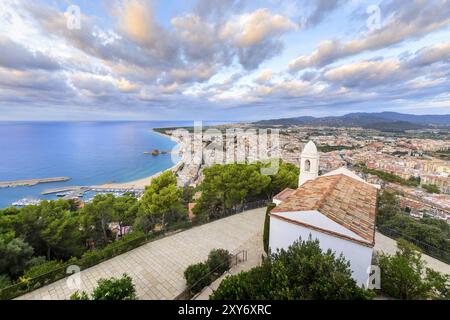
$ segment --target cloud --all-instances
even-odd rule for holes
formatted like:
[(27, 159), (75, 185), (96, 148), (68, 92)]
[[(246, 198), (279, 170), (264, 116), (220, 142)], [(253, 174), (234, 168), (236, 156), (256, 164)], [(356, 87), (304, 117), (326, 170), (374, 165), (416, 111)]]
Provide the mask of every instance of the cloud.
[(238, 16), (227, 22), (220, 31), (220, 37), (222, 41), (230, 41), (237, 48), (240, 63), (246, 69), (253, 69), (257, 67), (265, 60), (273, 57), (281, 52), (283, 45), (279, 38), (286, 32), (296, 29), (298, 26), (289, 19), (277, 14), (271, 14), (268, 9), (258, 9), (251, 13)]
[(230, 14), (238, 12), (243, 11), (246, 6), (252, 2), (249, 0), (229, 0), (225, 1), (221, 0), (197, 0), (193, 10), (194, 13), (199, 16), (206, 20), (214, 22), (220, 24), (227, 19)]
[[(218, 97), (211, 97), (210, 99), (229, 103), (234, 99), (246, 105), (251, 105), (260, 107), (272, 105), (276, 105), (278, 110), (306, 110), (310, 108), (322, 108), (351, 110), (352, 106), (358, 110), (366, 108), (383, 107), (391, 110), (396, 106), (425, 101), (446, 93), (450, 84), (450, 63), (448, 53), (449, 43), (442, 43), (419, 50), (415, 53), (410, 55), (403, 54), (396, 58), (382, 58), (356, 61), (314, 72), (306, 72), (299, 76), (267, 73), (263, 70), (255, 79), (253, 84), (242, 87), (240, 91), (229, 93), (217, 92)], [(440, 102), (441, 107), (447, 102)]]
[(167, 60), (171, 61), (176, 59), (178, 49), (171, 34), (165, 29), (156, 23), (155, 16), (152, 5), (147, 1), (141, 0), (124, 0), (124, 4), (120, 6), (119, 19), (119, 29), (123, 31), (131, 40), (139, 44), (146, 49), (146, 53), (151, 56), (160, 60)]
[(337, 83), (343, 86), (351, 88), (352, 87), (361, 87), (365, 86), (368, 87), (381, 84), (386, 84), (387, 80), (392, 81), (397, 79), (404, 75), (399, 72), (400, 67), (400, 63), (396, 58), (384, 61), (362, 61), (348, 64), (325, 71), (323, 75), (324, 79), (330, 82)]
[[(450, 59), (450, 42), (449, 42), (422, 49), (405, 59), (394, 58), (368, 61), (359, 61), (328, 69), (323, 72), (322, 79), (334, 84), (338, 84), (350, 88), (359, 87), (394, 86), (400, 83), (404, 83), (412, 79), (423, 77), (425, 75), (432, 75), (441, 69), (439, 65), (435, 70), (432, 65), (436, 63), (443, 64), (444, 69), (449, 65)], [(419, 80), (424, 82), (424, 79)]]
[(228, 39), (232, 38), (235, 44), (239, 47), (246, 47), (258, 44), (269, 38), (274, 38), (280, 36), (286, 32), (296, 28), (296, 24), (281, 15), (272, 15), (268, 9), (259, 9), (251, 13), (238, 16), (225, 24), (221, 31), (221, 39)]
[[(82, 9), (82, 30), (67, 30), (64, 12), (65, 2), (56, 0), (49, 5), (30, 1), (16, 2), (6, 10), (8, 17), (0, 12), (0, 25), (6, 36), (0, 37), (0, 103), (4, 117), (5, 105), (25, 112), (34, 106), (62, 115), (65, 109), (87, 115), (122, 114), (137, 119), (153, 117), (183, 118), (187, 115), (198, 118), (254, 118), (286, 115), (323, 110), (334, 113), (353, 108), (396, 107), (424, 105), (428, 101), (441, 109), (449, 101), (448, 97), (433, 101), (448, 92), (450, 73), (450, 42), (440, 43), (435, 34), (412, 45), (411, 41), (447, 27), (449, 19), (448, 0), (432, 1), (385, 1), (381, 3), (382, 29), (345, 40), (359, 25), (350, 21), (346, 30), (336, 30), (336, 39), (313, 29), (326, 17), (332, 17), (339, 26), (347, 17), (340, 15), (340, 1), (317, 1), (305, 12), (309, 20), (306, 28), (299, 30), (297, 20), (301, 12), (293, 1), (283, 2), (282, 8), (278, 7), (279, 1), (266, 2), (264, 9), (255, 1), (231, 1), (201, 0), (174, 10), (156, 11), (161, 7), (151, 1), (135, 0), (116, 0), (108, 5), (108, 12)], [(319, 42), (316, 51), (298, 58), (291, 65), (290, 71), (285, 69), (291, 54), (300, 47), (305, 39)], [(382, 50), (394, 45), (399, 49), (387, 51)], [(425, 48), (418, 51), (419, 44)]]
[(450, 42), (446, 43), (440, 44), (427, 48), (422, 49), (417, 53), (416, 57), (412, 59), (408, 64), (418, 67), (423, 66), (429, 65), (438, 62), (450, 62)]
[(222, 42), (219, 37), (217, 29), (221, 27), (213, 23), (208, 22), (198, 15), (190, 14), (185, 14), (187, 15), (175, 17), (170, 21), (175, 30), (176, 41), (180, 44), (182, 55), (189, 61), (200, 61), (204, 63), (215, 64), (229, 65), (232, 61), (233, 50), (227, 46), (227, 43)]
[(56, 70), (60, 68), (58, 62), (41, 52), (32, 52), (23, 46), (10, 40), (9, 38), (2, 36), (0, 38), (0, 66), (8, 68), (16, 69), (21, 70), (33, 69), (52, 70)]
[(316, 1), (312, 1), (314, 6), (314, 10), (313, 11), (308, 17), (305, 22), (305, 27), (310, 27), (314, 26), (318, 24), (323, 20), (326, 15), (334, 11), (343, 1), (341, 0), (314, 0)]
[(264, 84), (265, 83), (270, 82), (270, 81), (273, 77), (273, 71), (270, 69), (265, 69), (259, 74), (255, 81), (258, 83)]
[(388, 47), (402, 42), (411, 38), (419, 38), (423, 36), (446, 26), (450, 23), (450, 0), (422, 1), (423, 0), (406, 1), (393, 0), (384, 7), (382, 12), (391, 12), (391, 15), (385, 25), (379, 29), (371, 32), (365, 37), (344, 42), (340, 40), (327, 40), (320, 42), (317, 48), (312, 54), (300, 56), (289, 63), (289, 69), (292, 71), (298, 71), (310, 67), (320, 68), (340, 59), (358, 54), (366, 51), (375, 50)]
[(0, 68), (0, 105), (17, 105), (18, 108), (26, 107), (30, 107), (38, 105), (56, 105), (61, 106), (61, 101), (64, 104), (74, 100), (76, 97), (74, 90), (68, 85), (66, 77), (62, 73), (56, 72), (49, 72), (45, 70), (36, 69), (20, 70)]

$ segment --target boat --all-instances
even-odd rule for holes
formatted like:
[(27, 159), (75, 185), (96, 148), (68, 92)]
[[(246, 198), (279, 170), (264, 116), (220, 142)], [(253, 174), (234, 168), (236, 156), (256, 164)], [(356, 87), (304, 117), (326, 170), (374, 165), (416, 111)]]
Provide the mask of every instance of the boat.
[(36, 199), (24, 198), (22, 199), (12, 203), (12, 206), (21, 207), (31, 205), (39, 205), (41, 202), (41, 200)]

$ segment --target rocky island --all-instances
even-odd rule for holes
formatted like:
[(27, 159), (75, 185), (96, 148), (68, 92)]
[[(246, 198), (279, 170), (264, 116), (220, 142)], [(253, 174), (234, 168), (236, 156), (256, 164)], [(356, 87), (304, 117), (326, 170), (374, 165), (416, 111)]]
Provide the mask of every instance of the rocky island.
[(167, 154), (171, 152), (169, 151), (160, 150), (156, 149), (151, 150), (153, 151), (145, 151), (144, 154), (151, 154), (153, 156), (157, 156), (161, 154)]

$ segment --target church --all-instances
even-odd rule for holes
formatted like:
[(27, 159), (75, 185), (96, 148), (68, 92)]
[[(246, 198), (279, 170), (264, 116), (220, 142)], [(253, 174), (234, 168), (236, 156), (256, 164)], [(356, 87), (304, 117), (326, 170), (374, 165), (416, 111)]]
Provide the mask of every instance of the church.
[(272, 252), (278, 249), (287, 249), (292, 243), (300, 238), (306, 241), (309, 237), (319, 240), (321, 249), (325, 251), (331, 249), (338, 256), (342, 253), (350, 265), (352, 276), (359, 285), (367, 288), (369, 280), (373, 249), (375, 242), (375, 227), (376, 203), (378, 187), (368, 183), (345, 167), (340, 168), (319, 177), (319, 154), (314, 143), (310, 141), (305, 145), (300, 158), (300, 171), (298, 189), (285, 189), (273, 198), (273, 202), (277, 205), (270, 213), (270, 232), (269, 245)]

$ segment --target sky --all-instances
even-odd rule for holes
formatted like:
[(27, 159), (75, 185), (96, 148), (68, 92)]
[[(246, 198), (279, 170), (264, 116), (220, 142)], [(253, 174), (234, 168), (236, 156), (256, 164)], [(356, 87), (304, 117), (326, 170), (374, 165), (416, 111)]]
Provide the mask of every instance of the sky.
[(392, 111), (417, 114), (450, 114), (450, 0), (265, 0), (99, 0), (59, 1), (3, 0), (0, 16), (0, 120), (224, 120), (243, 121), (300, 116), (318, 116), (341, 115), (352, 112)]

